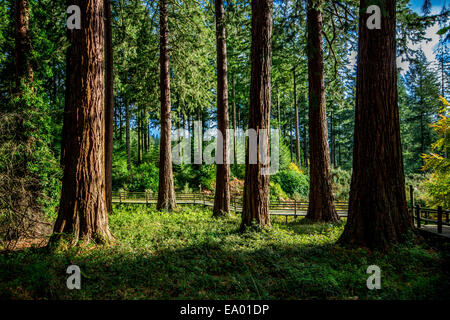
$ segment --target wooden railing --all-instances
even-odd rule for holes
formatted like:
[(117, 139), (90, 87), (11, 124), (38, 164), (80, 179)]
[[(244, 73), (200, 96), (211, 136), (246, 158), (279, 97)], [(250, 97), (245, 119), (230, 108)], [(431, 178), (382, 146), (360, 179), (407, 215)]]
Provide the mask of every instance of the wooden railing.
[[(424, 225), (436, 225), (437, 229), (437, 233), (442, 234), (443, 226), (450, 226), (449, 220), (450, 210), (445, 210), (439, 207), (437, 209), (425, 208), (418, 206), (409, 207), (411, 216), (417, 227), (420, 228)], [(270, 215), (292, 216), (305, 216), (308, 209), (308, 202), (291, 200), (285, 201), (271, 201), (269, 205)], [(114, 203), (122, 203), (149, 204), (157, 202), (157, 194), (148, 192), (113, 192), (112, 197)], [(176, 200), (178, 204), (195, 204), (207, 206), (214, 206), (214, 195), (203, 193), (176, 193)], [(230, 209), (236, 212), (242, 212), (242, 196), (233, 193), (230, 198)], [(342, 216), (346, 216), (348, 209), (348, 202), (335, 202), (336, 211)]]
[(440, 205), (437, 209), (425, 208), (421, 207), (417, 205), (409, 209), (413, 211), (413, 219), (416, 224), (417, 228), (422, 228), (422, 221), (424, 225), (436, 225), (437, 229), (436, 230), (438, 234), (443, 234), (443, 226), (450, 226), (449, 216), (450, 214), (450, 210), (444, 210)]
[[(305, 202), (293, 200), (288, 200), (286, 201), (271, 201), (269, 205), (269, 209), (273, 215), (300, 216), (305, 215), (308, 208), (308, 202)], [(114, 203), (125, 203), (148, 204), (157, 202), (157, 194), (146, 192), (113, 192), (112, 196)], [(202, 193), (176, 193), (176, 200), (178, 204), (199, 204), (207, 206), (213, 206), (214, 202), (214, 195)], [(230, 208), (236, 212), (242, 212), (242, 196), (232, 194), (230, 198)], [(348, 206), (347, 202), (335, 202), (336, 210), (342, 214), (347, 212)]]

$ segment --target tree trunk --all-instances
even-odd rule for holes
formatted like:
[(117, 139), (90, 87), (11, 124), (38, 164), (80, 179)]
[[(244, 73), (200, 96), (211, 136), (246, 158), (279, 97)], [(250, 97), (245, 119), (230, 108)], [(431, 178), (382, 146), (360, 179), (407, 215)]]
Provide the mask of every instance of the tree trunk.
[[(308, 150), (307, 131), (308, 131), (307, 128), (306, 121), (303, 127), (303, 146), (304, 164), (306, 168), (309, 166), (308, 160), (309, 158)], [(307, 113), (306, 102), (305, 104), (305, 119)]]
[(322, 15), (320, 10), (321, 0), (308, 0), (307, 18), (308, 38), (308, 70), (309, 92), (309, 129), (310, 151), (311, 162), (310, 163), (310, 179), (309, 206), (306, 218), (313, 221), (338, 221), (339, 217), (334, 206), (334, 197), (332, 191), (332, 185), (329, 153), (325, 98), (324, 77), (322, 29)]
[(216, 187), (214, 203), (213, 214), (216, 217), (229, 215), (230, 197), (230, 180), (229, 149), (229, 139), (227, 130), (229, 127), (228, 102), (227, 58), (226, 49), (225, 13), (223, 0), (215, 0), (216, 28), (217, 56), (217, 108), (218, 130), (222, 133), (223, 141), (218, 140), (217, 153), (217, 160), (222, 163), (217, 164), (216, 177)]
[(141, 123), (142, 122), (141, 118), (141, 114), (139, 110), (138, 109), (137, 116), (137, 125), (136, 130), (137, 128), (137, 166), (140, 166), (141, 164), (141, 159), (142, 145), (141, 141), (142, 136)]
[(277, 115), (278, 125), (278, 129), (281, 130), (281, 115), (280, 108), (279, 93), (277, 89)]
[(296, 149), (297, 163), (300, 168), (301, 165), (301, 158), (300, 143), (300, 139), (299, 134), (300, 136), (299, 127), (299, 116), (298, 105), (297, 96), (296, 75), (296, 70), (295, 65), (293, 69), (294, 90), (294, 96), (295, 116), (295, 129), (296, 137), (295, 135), (296, 143)]
[(33, 82), (33, 69), (30, 62), (31, 48), (31, 42), (29, 34), (29, 30), (30, 8), (27, 0), (15, 0), (15, 56), (16, 78), (16, 91), (21, 93), (21, 83), (25, 81)]
[(123, 132), (122, 111), (120, 107), (121, 106), (117, 106), (119, 107), (118, 114), (119, 112), (119, 136), (120, 146), (123, 142)]
[(105, 141), (104, 96), (105, 92), (104, 71), (104, 33), (103, 0), (71, 1), (81, 8), (83, 29), (79, 30), (67, 30), (70, 45), (67, 51), (66, 94), (63, 130), (66, 134), (63, 143), (65, 152), (63, 160), (64, 174), (62, 184), (62, 191), (58, 216), (54, 228), (55, 237), (62, 233), (73, 235), (73, 244), (82, 239), (86, 241), (92, 240), (98, 243), (109, 242), (113, 237), (108, 226), (108, 219), (105, 192)]
[(112, 213), (112, 181), (113, 137), (114, 98), (113, 83), (114, 81), (113, 76), (113, 57), (112, 34), (112, 17), (111, 4), (110, 0), (104, 0), (105, 20), (105, 60), (106, 76), (105, 111), (105, 182), (106, 202), (108, 213)]
[(332, 167), (336, 167), (336, 147), (335, 138), (334, 127), (335, 123), (334, 114), (334, 110), (332, 109), (330, 113), (330, 140), (331, 146), (330, 145), (331, 164), (334, 166)]
[(161, 0), (160, 3), (160, 88), (161, 110), (160, 122), (161, 129), (159, 175), (159, 182), (157, 210), (167, 210), (172, 211), (176, 206), (176, 202), (174, 188), (172, 164), (171, 143), (171, 113), (170, 90), (169, 50), (168, 41), (168, 17), (167, 0)]
[(237, 103), (236, 105), (235, 85), (235, 76), (233, 73), (232, 81), (232, 85), (233, 105), (233, 133), (234, 131), (233, 138), (233, 148), (234, 160), (235, 168), (237, 168), (237, 128), (236, 109)]
[(129, 102), (125, 102), (126, 112), (125, 116), (126, 118), (126, 142), (127, 162), (127, 170), (130, 171), (131, 171), (131, 145), (130, 138), (131, 140), (130, 133), (130, 109), (128, 103)]
[[(259, 131), (263, 129), (270, 131), (271, 86), (270, 88), (271, 67), (272, 12), (273, 5), (271, 0), (255, 0), (251, 2), (252, 10), (252, 36), (251, 59), (251, 76), (250, 99), (249, 121), (248, 128), (256, 130), (257, 132), (256, 146), (247, 145), (245, 179), (243, 201), (243, 208), (241, 230), (255, 223), (261, 227), (270, 226), (269, 203), (269, 182), (270, 176), (266, 174), (269, 169), (269, 164), (262, 164), (261, 158), (269, 159), (269, 134), (264, 135), (260, 135)], [(249, 164), (249, 157), (250, 147), (259, 152), (257, 159), (257, 164)], [(261, 145), (266, 146), (265, 150), (259, 150)]]
[(143, 124), (144, 142), (144, 150), (146, 154), (148, 152), (149, 144), (149, 138), (148, 121), (147, 113), (146, 109), (144, 109), (143, 118)]
[(387, 248), (393, 243), (402, 241), (407, 232), (413, 227), (407, 210), (400, 133), (398, 103), (396, 57), (396, 0), (387, 0), (381, 11), (385, 13), (382, 18), (381, 30), (369, 30), (366, 26), (368, 15), (364, 11), (367, 6), (368, 1), (362, 0), (360, 6), (358, 60), (353, 161), (353, 173), (350, 194), (348, 218), (347, 224), (339, 241), (339, 243), (372, 248)]

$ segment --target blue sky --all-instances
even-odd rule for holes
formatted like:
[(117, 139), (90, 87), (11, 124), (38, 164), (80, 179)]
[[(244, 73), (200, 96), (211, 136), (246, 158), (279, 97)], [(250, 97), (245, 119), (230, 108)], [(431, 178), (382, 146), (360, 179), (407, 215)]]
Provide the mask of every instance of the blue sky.
[[(439, 29), (438, 23), (427, 29), (427, 38), (431, 38), (431, 41), (427, 42), (423, 42), (417, 45), (411, 45), (412, 48), (416, 49), (421, 47), (425, 54), (427, 58), (430, 62), (435, 62), (436, 60), (434, 52), (433, 52), (439, 41), (439, 35), (436, 34)], [(450, 1), (440, 0), (431, 0), (431, 14), (437, 14), (441, 12), (442, 7), (445, 2), (448, 9)], [(422, 9), (421, 9), (424, 2), (423, 0), (411, 0), (409, 5), (414, 11), (421, 15), (423, 15)], [(403, 68), (403, 72), (402, 73), (406, 72), (408, 68), (408, 64), (400, 61), (398, 61), (399, 66)]]
[[(426, 37), (432, 40), (430, 41), (423, 41), (415, 45), (411, 43), (409, 44), (412, 49), (418, 49), (421, 47), (428, 61), (433, 63), (437, 62), (435, 55), (434, 50), (439, 42), (439, 35), (436, 34), (440, 28), (438, 24), (435, 25), (427, 29)], [(437, 14), (441, 12), (444, 1), (446, 4), (447, 9), (450, 4), (450, 0), (447, 1), (443, 0), (432, 0), (430, 5), (432, 5), (430, 14)], [(410, 0), (409, 7), (420, 15), (423, 15), (422, 8), (424, 0)], [(409, 68), (409, 64), (407, 62), (403, 62), (401, 57), (398, 57), (397, 62), (398, 67), (402, 68), (401, 74), (403, 75), (407, 72)], [(350, 64), (355, 66), (357, 52), (352, 52), (350, 55)]]
[[(423, 0), (411, 0), (410, 2), (411, 8), (418, 12), (419, 11), (420, 11), (422, 6), (424, 2)], [(444, 3), (444, 0), (431, 0), (431, 5), (436, 9), (434, 10), (438, 9), (438, 11), (440, 11)]]

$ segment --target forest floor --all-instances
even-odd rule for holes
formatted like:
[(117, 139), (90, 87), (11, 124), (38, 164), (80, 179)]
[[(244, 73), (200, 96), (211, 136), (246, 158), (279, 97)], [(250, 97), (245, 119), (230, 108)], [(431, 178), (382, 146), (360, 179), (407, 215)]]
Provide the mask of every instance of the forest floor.
[[(251, 230), (244, 233), (239, 232), (239, 217), (235, 215), (228, 219), (218, 220), (212, 218), (210, 210), (199, 207), (183, 208), (173, 214), (157, 212), (153, 209), (129, 205), (114, 206), (115, 211), (110, 217), (110, 226), (117, 240), (115, 244), (104, 246), (86, 245), (71, 249), (63, 244), (51, 252), (45, 248), (33, 248), (0, 254), (0, 299), (450, 299), (450, 246), (438, 250), (425, 244), (417, 244), (413, 238), (405, 245), (394, 247), (386, 253), (372, 252), (362, 249), (345, 249), (334, 244), (343, 230), (343, 224), (309, 224), (303, 219), (291, 220), (286, 224), (284, 218), (272, 219), (272, 228), (258, 232)], [(66, 270), (69, 265), (79, 265), (82, 277), (80, 290), (69, 290), (66, 286), (67, 275)], [(381, 270), (381, 290), (368, 290), (366, 283), (369, 276), (366, 271), (370, 265), (378, 265)]]

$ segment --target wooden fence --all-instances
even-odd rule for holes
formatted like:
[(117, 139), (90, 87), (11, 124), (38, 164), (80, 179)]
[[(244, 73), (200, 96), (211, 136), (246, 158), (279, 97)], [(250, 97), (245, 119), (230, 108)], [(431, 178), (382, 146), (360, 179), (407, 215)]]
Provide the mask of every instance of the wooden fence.
[[(409, 208), (411, 216), (418, 229), (422, 228), (423, 226), (436, 225), (436, 232), (442, 235), (444, 226), (450, 226), (449, 220), (450, 210), (445, 210), (441, 207), (434, 209), (421, 207), (417, 205)], [(291, 200), (285, 201), (271, 201), (269, 205), (270, 214), (274, 216), (284, 216), (286, 217), (291, 216), (295, 217), (305, 216), (308, 209), (308, 202)], [(113, 192), (112, 197), (113, 203), (144, 204), (153, 204), (157, 203), (157, 194), (148, 192)], [(189, 204), (209, 206), (212, 207), (214, 204), (214, 195), (203, 193), (176, 193), (176, 200), (178, 204)], [(231, 210), (238, 212), (242, 212), (242, 196), (232, 194), (230, 200)], [(344, 217), (347, 216), (348, 206), (348, 202), (335, 202), (335, 208), (339, 215)]]
[(432, 225), (436, 225), (436, 232), (439, 234), (443, 234), (443, 226), (450, 226), (449, 220), (450, 210), (444, 210), (440, 205), (437, 209), (425, 208), (418, 206), (420, 205), (413, 206), (415, 207), (410, 208), (412, 216), (417, 228), (421, 229), (424, 226)]

